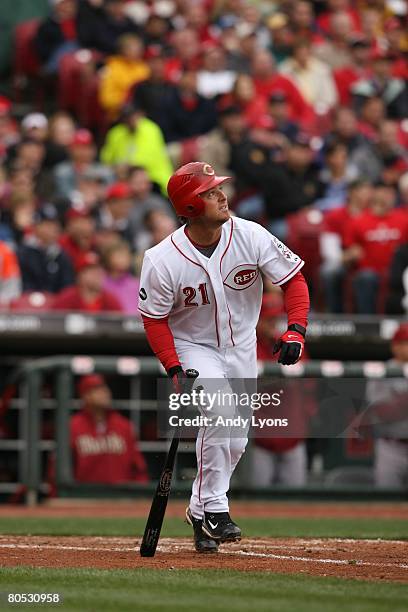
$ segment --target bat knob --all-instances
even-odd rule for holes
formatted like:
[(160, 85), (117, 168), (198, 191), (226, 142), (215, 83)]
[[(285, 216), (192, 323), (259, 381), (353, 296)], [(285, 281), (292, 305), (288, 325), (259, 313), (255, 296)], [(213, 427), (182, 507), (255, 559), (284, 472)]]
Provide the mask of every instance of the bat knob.
[(189, 378), (194, 378), (194, 379), (198, 377), (199, 376), (199, 372), (197, 370), (193, 369), (187, 369), (185, 372), (186, 376)]

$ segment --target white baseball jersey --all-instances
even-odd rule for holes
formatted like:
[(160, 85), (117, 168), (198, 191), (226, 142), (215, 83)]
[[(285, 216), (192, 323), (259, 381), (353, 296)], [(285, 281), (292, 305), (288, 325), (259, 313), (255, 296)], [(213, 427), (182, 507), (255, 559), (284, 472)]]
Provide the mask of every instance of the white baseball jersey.
[(175, 339), (222, 348), (239, 346), (256, 340), (256, 330), (262, 299), (262, 285), (261, 270), (276, 286), (285, 283), (301, 269), (305, 263), (274, 236), (259, 224), (232, 216), (223, 226), (220, 240), (210, 259), (196, 249), (186, 234), (184, 226), (145, 253), (141, 275), (141, 289), (139, 299), (139, 311), (148, 317), (157, 318), (169, 317), (169, 325)]

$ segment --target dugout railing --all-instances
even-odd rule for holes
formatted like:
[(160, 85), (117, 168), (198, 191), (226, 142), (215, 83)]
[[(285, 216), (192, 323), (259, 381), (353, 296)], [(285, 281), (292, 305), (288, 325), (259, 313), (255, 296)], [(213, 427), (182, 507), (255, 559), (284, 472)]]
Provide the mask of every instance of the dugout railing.
[[(75, 398), (75, 381), (79, 376), (95, 372), (118, 376), (129, 384), (128, 398), (113, 401), (114, 407), (126, 411), (140, 436), (140, 416), (142, 412), (156, 412), (155, 397), (145, 398), (141, 383), (150, 378), (151, 390), (156, 388), (156, 379), (165, 375), (162, 368), (155, 358), (70, 356), (63, 355), (28, 361), (23, 364), (18, 373), (20, 389), (19, 430), (19, 439), (14, 441), (18, 453), (19, 479), (26, 492), (26, 499), (29, 504), (34, 504), (48, 492), (44, 476), (47, 472), (45, 455), (55, 452), (55, 481), (59, 496), (129, 496), (150, 494), (155, 487), (153, 471), (151, 484), (110, 486), (82, 484), (75, 482), (72, 475), (69, 439), (69, 421), (73, 410), (79, 406), (79, 400)], [(374, 379), (389, 377), (408, 377), (408, 367), (401, 367), (391, 363), (375, 362), (308, 361), (288, 368), (275, 363), (260, 362), (258, 371), (265, 376), (280, 376), (284, 378), (351, 378)], [(238, 494), (255, 493), (265, 496), (281, 494), (309, 497), (323, 496), (358, 497), (369, 495), (406, 498), (407, 494), (403, 491), (378, 491), (369, 486), (328, 486), (322, 482), (313, 482), (305, 489), (284, 490), (274, 487), (255, 492), (250, 484), (250, 476), (248, 472), (250, 446), (235, 475), (233, 490)], [(173, 486), (174, 494), (186, 495), (190, 489), (195, 465), (195, 444), (191, 441), (180, 445), (179, 460), (189, 459), (181, 474), (176, 468)], [(168, 440), (145, 441), (140, 439), (140, 449), (158, 472), (168, 446)], [(53, 416), (55, 436), (54, 440), (41, 439), (45, 411)], [(6, 446), (0, 445), (0, 451), (12, 447), (13, 441), (5, 440)], [(44, 397), (44, 386), (48, 387), (49, 397)]]

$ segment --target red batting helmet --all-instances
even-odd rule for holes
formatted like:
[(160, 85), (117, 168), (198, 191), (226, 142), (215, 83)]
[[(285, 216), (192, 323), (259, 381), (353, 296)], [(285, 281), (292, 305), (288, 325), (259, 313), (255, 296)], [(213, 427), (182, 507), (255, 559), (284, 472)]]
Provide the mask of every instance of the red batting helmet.
[(219, 185), (232, 177), (225, 176), (217, 176), (213, 168), (209, 164), (202, 162), (191, 162), (179, 168), (170, 178), (167, 186), (168, 196), (174, 207), (178, 216), (187, 217), (196, 217), (202, 214), (204, 210), (204, 201), (198, 196), (202, 193)]

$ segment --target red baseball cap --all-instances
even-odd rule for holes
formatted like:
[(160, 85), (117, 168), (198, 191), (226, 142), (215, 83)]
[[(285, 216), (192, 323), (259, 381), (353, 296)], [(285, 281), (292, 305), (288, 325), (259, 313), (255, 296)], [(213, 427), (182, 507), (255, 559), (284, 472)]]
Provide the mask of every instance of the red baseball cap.
[(106, 200), (119, 199), (126, 199), (131, 196), (131, 192), (130, 188), (128, 184), (124, 182), (116, 182), (110, 186), (107, 190), (106, 195)]
[(80, 380), (78, 384), (78, 393), (81, 398), (88, 392), (93, 389), (99, 387), (107, 385), (104, 377), (98, 374), (90, 374), (92, 375), (83, 376)]
[(401, 342), (408, 341), (408, 323), (402, 323), (396, 331), (392, 339), (392, 342)]
[(88, 267), (95, 266), (100, 266), (101, 264), (98, 254), (91, 251), (85, 253), (80, 257), (76, 258), (75, 267), (76, 274), (80, 272), (84, 269)]
[(86, 146), (92, 144), (93, 144), (93, 138), (92, 134), (89, 130), (80, 128), (82, 129), (79, 129), (75, 132), (74, 137), (72, 141), (71, 146)]

